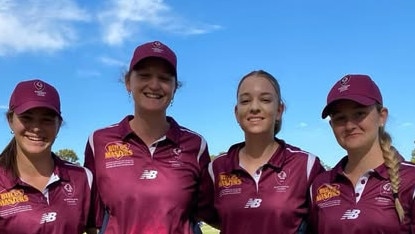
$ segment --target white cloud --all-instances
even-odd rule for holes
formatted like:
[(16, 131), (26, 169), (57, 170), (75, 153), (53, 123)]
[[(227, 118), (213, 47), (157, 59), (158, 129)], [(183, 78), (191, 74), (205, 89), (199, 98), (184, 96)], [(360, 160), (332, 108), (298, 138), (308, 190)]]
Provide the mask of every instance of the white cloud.
[(411, 122), (404, 122), (406, 123), (402, 123), (401, 126), (402, 127), (406, 128), (407, 127), (411, 127), (415, 126), (415, 124)]
[(304, 122), (300, 122), (298, 125), (298, 127), (303, 128), (308, 126), (308, 124)]
[(151, 27), (161, 31), (166, 31), (172, 33), (185, 35), (202, 34), (221, 28), (217, 25), (196, 25), (188, 20), (176, 15), (170, 7), (162, 0), (112, 0), (110, 4), (106, 7), (98, 17), (102, 26), (103, 32), (103, 38), (104, 42), (113, 45), (120, 44), (129, 37), (138, 34), (142, 28), (143, 25)]
[(121, 67), (121, 66), (125, 67), (128, 65), (123, 61), (118, 60), (108, 57), (103, 56), (99, 58), (99, 61), (103, 63), (104, 64), (111, 66), (116, 66)]
[(1, 34), (0, 41), (0, 55), (11, 54), (32, 51), (45, 51), (49, 52), (58, 50), (66, 47), (72, 42), (76, 40), (77, 36), (76, 31), (72, 23), (82, 21), (88, 20), (88, 16), (85, 11), (79, 8), (73, 0), (18, 0), (0, 0), (0, 30)]
[(8, 106), (4, 105), (0, 105), (0, 109), (8, 110)]

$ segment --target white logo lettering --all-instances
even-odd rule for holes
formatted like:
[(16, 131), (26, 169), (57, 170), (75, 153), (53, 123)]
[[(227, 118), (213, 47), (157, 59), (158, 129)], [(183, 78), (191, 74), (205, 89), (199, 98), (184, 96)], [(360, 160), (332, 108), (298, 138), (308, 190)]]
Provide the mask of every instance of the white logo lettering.
[(56, 219), (57, 213), (55, 212), (50, 212), (48, 213), (44, 213), (42, 216), (41, 221), (40, 219), (40, 224), (42, 224), (55, 221)]
[(141, 176), (140, 179), (150, 179), (148, 180), (154, 179), (156, 178), (158, 171), (154, 170), (144, 170), (144, 171)]
[(354, 210), (346, 210), (346, 211), (341, 218), (341, 220), (350, 219), (357, 219), (361, 211), (357, 209), (352, 209)]
[(256, 199), (250, 198), (246, 204), (244, 208), (257, 208), (261, 205), (262, 199)]

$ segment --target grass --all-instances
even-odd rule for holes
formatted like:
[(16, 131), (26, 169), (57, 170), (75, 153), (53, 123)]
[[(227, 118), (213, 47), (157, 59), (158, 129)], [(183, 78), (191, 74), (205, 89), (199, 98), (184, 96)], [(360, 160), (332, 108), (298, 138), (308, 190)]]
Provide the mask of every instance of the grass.
[(204, 234), (219, 234), (219, 230), (216, 229), (212, 227), (207, 224), (203, 224), (201, 228), (201, 229), (203, 233)]

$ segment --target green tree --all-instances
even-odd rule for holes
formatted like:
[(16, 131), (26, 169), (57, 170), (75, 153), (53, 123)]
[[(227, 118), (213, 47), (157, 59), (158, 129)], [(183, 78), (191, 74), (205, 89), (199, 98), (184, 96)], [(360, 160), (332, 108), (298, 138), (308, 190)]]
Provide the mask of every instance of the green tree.
[(78, 160), (79, 160), (78, 156), (77, 155), (74, 151), (75, 150), (69, 149), (62, 149), (54, 153), (62, 159), (79, 165), (80, 164)]
[[(411, 162), (415, 163), (415, 148), (412, 152)], [(415, 141), (414, 142), (415, 144)]]

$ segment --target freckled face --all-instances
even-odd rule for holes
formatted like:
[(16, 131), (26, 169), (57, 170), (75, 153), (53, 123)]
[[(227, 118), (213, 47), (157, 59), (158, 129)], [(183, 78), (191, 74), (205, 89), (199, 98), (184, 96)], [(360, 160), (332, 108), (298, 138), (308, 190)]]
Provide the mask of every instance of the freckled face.
[(17, 151), (26, 154), (24, 155), (50, 153), (52, 145), (58, 133), (61, 123), (60, 119), (55, 112), (47, 108), (33, 108), (19, 115), (13, 113), (8, 120), (10, 128), (14, 131), (17, 147)]
[(173, 98), (176, 87), (176, 79), (174, 75), (172, 75), (171, 66), (163, 60), (158, 58), (148, 58), (139, 63), (139, 66), (132, 71), (130, 76), (126, 81), (126, 87), (128, 91), (131, 91), (135, 104), (136, 111), (143, 112), (159, 112), (165, 114), (167, 108)]
[(235, 108), (235, 117), (246, 134), (269, 134), (274, 136), (275, 121), (281, 119), (283, 109), (275, 89), (271, 82), (267, 78), (259, 76), (250, 76), (243, 80), (239, 88), (237, 99), (237, 104)]

